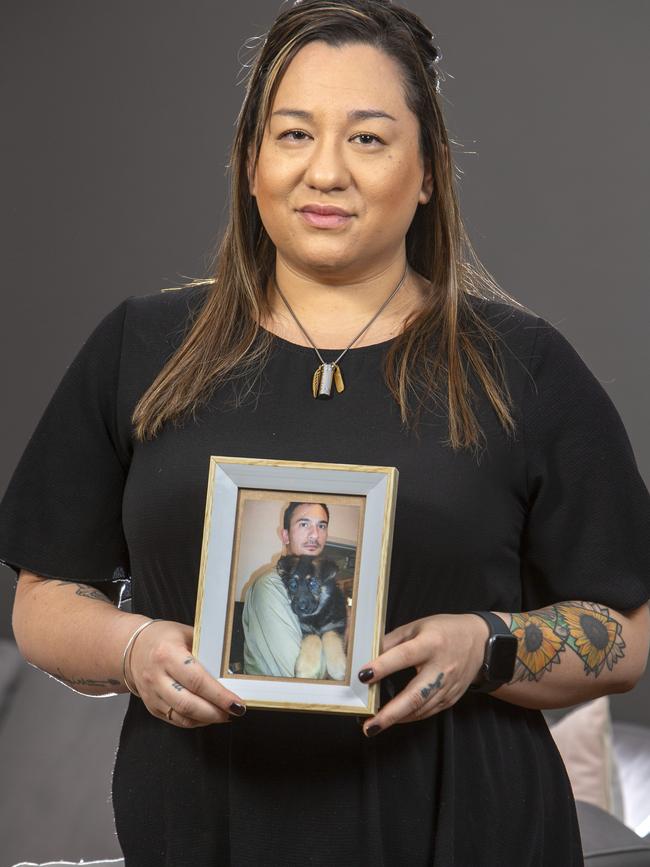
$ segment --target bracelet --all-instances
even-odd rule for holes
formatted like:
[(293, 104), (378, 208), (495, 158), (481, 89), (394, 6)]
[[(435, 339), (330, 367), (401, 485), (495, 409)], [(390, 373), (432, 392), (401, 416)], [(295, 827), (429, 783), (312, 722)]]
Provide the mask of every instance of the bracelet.
[[(141, 697), (137, 690), (129, 684), (126, 674), (126, 668), (127, 654), (132, 648), (136, 638), (145, 628), (154, 622), (158, 622), (161, 618), (156, 619), (152, 619), (139, 626), (131, 636), (124, 650), (122, 661), (122, 673), (125, 684), (130, 692), (140, 699)], [(129, 664), (130, 662), (130, 653), (129, 655)]]

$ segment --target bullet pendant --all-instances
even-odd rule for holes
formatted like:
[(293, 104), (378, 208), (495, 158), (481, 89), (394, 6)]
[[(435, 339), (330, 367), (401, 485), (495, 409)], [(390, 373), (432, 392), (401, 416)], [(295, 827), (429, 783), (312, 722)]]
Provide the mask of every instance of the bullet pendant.
[(317, 399), (329, 399), (332, 395), (332, 383), (336, 388), (337, 392), (340, 393), (344, 390), (344, 385), (342, 375), (339, 366), (334, 363), (324, 363), (319, 366), (315, 372), (312, 379), (312, 389), (313, 397)]

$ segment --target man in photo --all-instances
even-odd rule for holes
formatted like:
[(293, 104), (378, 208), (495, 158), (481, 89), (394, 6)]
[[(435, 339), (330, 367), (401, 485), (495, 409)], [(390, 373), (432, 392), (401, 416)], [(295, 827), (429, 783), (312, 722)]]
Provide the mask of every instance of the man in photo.
[[(256, 579), (247, 592), (243, 609), (242, 620), (245, 638), (244, 649), (244, 674), (294, 678), (295, 674), (295, 663), (300, 653), (303, 637), (298, 618), (291, 608), (287, 592), (282, 579), (274, 567)], [(321, 555), (327, 541), (329, 518), (329, 510), (325, 504), (309, 502), (291, 502), (285, 511), (283, 521), (282, 538), (286, 554), (314, 556)], [(323, 654), (318, 678), (324, 678), (327, 672)]]

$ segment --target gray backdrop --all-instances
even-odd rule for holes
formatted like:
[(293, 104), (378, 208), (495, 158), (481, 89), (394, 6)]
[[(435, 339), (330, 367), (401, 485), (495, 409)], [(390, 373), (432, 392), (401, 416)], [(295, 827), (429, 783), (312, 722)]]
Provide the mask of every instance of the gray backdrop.
[[(280, 6), (275, 2), (216, 3), (203, 0), (114, 0), (104, 3), (81, 0), (3, 0), (0, 40), (0, 91), (2, 115), (2, 335), (0, 341), (2, 452), (0, 456), (0, 491), (4, 489), (27, 440), (67, 365), (101, 317), (122, 299), (203, 275), (223, 218), (226, 154), (244, 89), (239, 83), (246, 38), (264, 33)], [(503, 287), (563, 330), (604, 385), (621, 413), (646, 481), (650, 478), (650, 428), (646, 381), (648, 372), (647, 155), (650, 150), (649, 117), (640, 99), (649, 78), (647, 43), (650, 7), (644, 0), (578, 0), (473, 2), (412, 0), (409, 4), (436, 33), (443, 55), (443, 102), (459, 168), (462, 207), (475, 247)], [(0, 566), (1, 632), (11, 637), (12, 571)], [(638, 702), (634, 693), (617, 700), (624, 714)]]

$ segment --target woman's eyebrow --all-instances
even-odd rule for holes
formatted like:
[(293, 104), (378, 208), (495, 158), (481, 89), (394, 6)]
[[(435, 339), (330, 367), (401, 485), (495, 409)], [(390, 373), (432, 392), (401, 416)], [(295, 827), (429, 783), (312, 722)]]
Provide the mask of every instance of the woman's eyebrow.
[[(348, 112), (348, 118), (355, 121), (364, 120), (375, 118), (384, 118), (396, 121), (396, 118), (381, 110), (377, 109), (356, 109)], [(272, 113), (272, 117), (278, 115), (296, 117), (307, 120), (313, 120), (313, 113), (304, 110), (291, 108), (281, 108)]]

